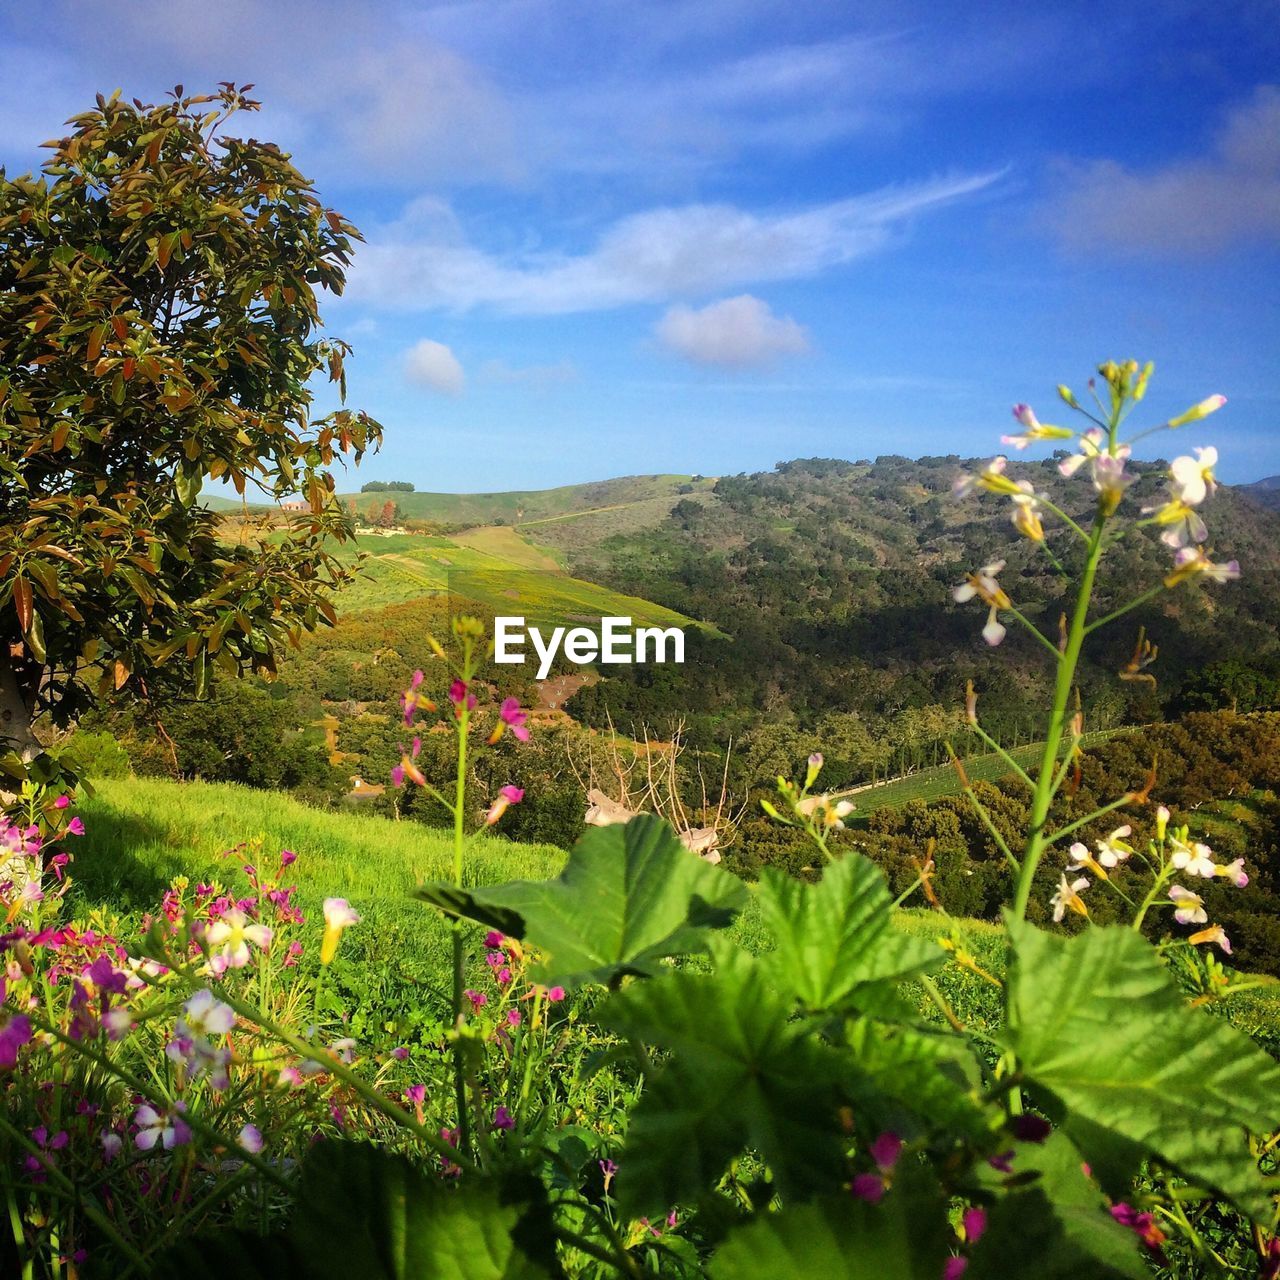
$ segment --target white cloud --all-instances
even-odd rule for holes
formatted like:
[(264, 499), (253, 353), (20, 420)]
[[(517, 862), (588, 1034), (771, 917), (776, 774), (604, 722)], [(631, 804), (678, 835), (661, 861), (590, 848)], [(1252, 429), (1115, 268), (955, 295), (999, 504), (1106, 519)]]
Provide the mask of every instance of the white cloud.
[(668, 310), (656, 327), (656, 335), (663, 346), (693, 363), (732, 368), (767, 366), (781, 356), (806, 352), (809, 346), (807, 330), (792, 318), (775, 316), (767, 303), (749, 293), (712, 303), (698, 310), (681, 304)]
[(757, 214), (726, 204), (658, 208), (626, 217), (606, 229), (589, 250), (577, 254), (537, 250), (497, 255), (472, 245), (432, 201), (405, 223), (369, 233), (369, 241), (354, 258), (346, 296), (368, 306), (414, 310), (487, 304), (512, 313), (564, 313), (603, 309), (639, 302), (666, 302), (764, 281), (810, 276), (884, 248), (917, 215), (989, 187), (1001, 174), (983, 173), (893, 187), (791, 213)]
[(447, 345), (431, 339), (422, 339), (409, 349), (405, 358), (405, 374), (409, 381), (444, 394), (456, 396), (462, 392), (465, 384), (465, 376), (461, 364)]
[(1040, 216), (1066, 248), (1079, 251), (1110, 249), (1140, 254), (1170, 254), (1217, 251), (1245, 241), (1280, 239), (1280, 89), (1266, 85), (1228, 116), (1206, 155), (1144, 170), (1132, 170), (1110, 159), (1064, 169), (1065, 190), (1056, 191)]

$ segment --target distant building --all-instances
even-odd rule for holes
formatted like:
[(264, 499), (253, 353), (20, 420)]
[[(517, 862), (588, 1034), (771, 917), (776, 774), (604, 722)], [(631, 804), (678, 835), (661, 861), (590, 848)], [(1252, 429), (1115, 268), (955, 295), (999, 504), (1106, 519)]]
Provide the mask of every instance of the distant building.
[(280, 503), (280, 510), (288, 512), (304, 512), (310, 510), (310, 504), (304, 500), (296, 499), (294, 500), (288, 500)]

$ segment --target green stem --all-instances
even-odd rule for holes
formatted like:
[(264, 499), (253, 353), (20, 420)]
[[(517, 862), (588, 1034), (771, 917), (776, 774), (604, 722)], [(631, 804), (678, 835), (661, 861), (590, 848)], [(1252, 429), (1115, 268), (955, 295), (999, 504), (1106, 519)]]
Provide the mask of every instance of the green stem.
[(1024, 920), (1035, 874), (1049, 844), (1044, 831), (1053, 797), (1053, 784), (1059, 762), (1059, 753), (1068, 718), (1068, 711), (1075, 675), (1087, 629), (1087, 617), (1095, 579), (1102, 553), (1106, 516), (1099, 509), (1089, 538), (1084, 569), (1067, 636), (1067, 642), (1057, 665), (1054, 701), (1033, 797), (1029, 831), (1013, 906), (1013, 917), (1018, 920)]
[(1086, 634), (1092, 633), (1163, 594), (1167, 590), (1163, 582), (1143, 593), (1127, 604), (1102, 617), (1088, 624), (1086, 628)]
[[(470, 1118), (467, 1104), (466, 1049), (462, 1039), (464, 988), (464, 926), (462, 920), (456, 918), (452, 924), (452, 1018), (455, 1036), (453, 1047), (454, 1090), (460, 1150), (470, 1154)], [(466, 794), (468, 755), (468, 738), (470, 714), (467, 703), (472, 675), (469, 646), (464, 656), (463, 674), (466, 692), (458, 708), (458, 752), (453, 811), (454, 836), (453, 884), (461, 889), (464, 869)]]

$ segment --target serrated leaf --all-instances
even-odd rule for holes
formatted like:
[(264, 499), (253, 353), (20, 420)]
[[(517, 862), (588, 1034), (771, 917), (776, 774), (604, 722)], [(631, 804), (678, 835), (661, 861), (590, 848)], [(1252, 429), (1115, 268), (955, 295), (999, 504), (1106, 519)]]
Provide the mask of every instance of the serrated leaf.
[(1080, 1156), (1066, 1136), (1058, 1131), (1040, 1146), (1025, 1144), (1019, 1147), (1012, 1166), (1018, 1178), (1037, 1173), (1038, 1179), (1003, 1196), (988, 1210), (986, 1229), (972, 1253), (965, 1280), (1077, 1280), (1084, 1275), (1099, 1280), (1145, 1280), (1152, 1274), (1142, 1259), (1136, 1235), (1110, 1217), (1100, 1187), (1083, 1173)]
[(879, 1204), (867, 1204), (842, 1195), (761, 1215), (748, 1225), (734, 1230), (707, 1266), (710, 1280), (892, 1280), (941, 1280), (948, 1255), (946, 1204), (926, 1176), (909, 1170)]
[(679, 972), (649, 982), (636, 983), (610, 997), (597, 1014), (603, 1024), (627, 1036), (669, 1050), (668, 1058), (647, 1076), (644, 1091), (631, 1117), (617, 1183), (621, 1204), (637, 1214), (663, 1212), (677, 1202), (690, 1202), (714, 1188), (730, 1161), (747, 1149), (756, 1150), (769, 1166), (783, 1195), (813, 1192), (836, 1185), (842, 1173), (844, 1146), (839, 1117), (842, 1064), (839, 1054), (791, 1017), (791, 997), (768, 984), (764, 967), (748, 957), (722, 949), (714, 975)]
[(1069, 940), (1011, 920), (1008, 924), (1013, 951), (1007, 987), (1007, 1040), (1025, 1077), (1054, 1096), (1068, 1113), (1065, 1127), (1087, 1159), (1095, 1146), (1102, 1160), (1115, 1153), (1115, 1140), (1161, 1160), (1194, 1183), (1214, 1189), (1246, 1212), (1261, 1217), (1271, 1214), (1270, 1202), (1245, 1140), (1245, 1130), (1270, 1131), (1280, 1122), (1280, 1068), (1244, 1035), (1203, 1011), (1189, 1009), (1149, 943), (1129, 929), (1094, 927)]
[(761, 874), (758, 898), (762, 915), (777, 944), (767, 961), (778, 983), (792, 990), (804, 1008), (819, 1011), (857, 1004), (859, 989), (871, 984), (889, 985), (940, 964), (945, 956), (936, 944), (899, 933), (892, 928), (892, 903), (883, 874), (875, 864), (859, 854), (850, 854), (827, 866), (818, 884), (804, 884), (771, 867)]
[(652, 815), (640, 815), (624, 825), (589, 829), (574, 846), (560, 878), (544, 881), (515, 881), (505, 885), (464, 890), (445, 884), (424, 885), (418, 895), (447, 913), (470, 919), (528, 941), (546, 955), (536, 974), (537, 980), (571, 986), (587, 982), (610, 983), (626, 975), (651, 975), (662, 959), (703, 950), (709, 930), (727, 927), (748, 899), (743, 882), (687, 851), (668, 824)]

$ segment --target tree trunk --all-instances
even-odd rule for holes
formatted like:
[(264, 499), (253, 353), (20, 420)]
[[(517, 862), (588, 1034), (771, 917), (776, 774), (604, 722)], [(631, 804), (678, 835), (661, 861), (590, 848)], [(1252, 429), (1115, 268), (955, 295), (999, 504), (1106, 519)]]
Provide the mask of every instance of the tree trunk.
[(15, 749), (25, 763), (42, 749), (32, 730), (32, 721), (30, 708), (20, 688), (12, 662), (7, 654), (0, 654), (0, 750)]

